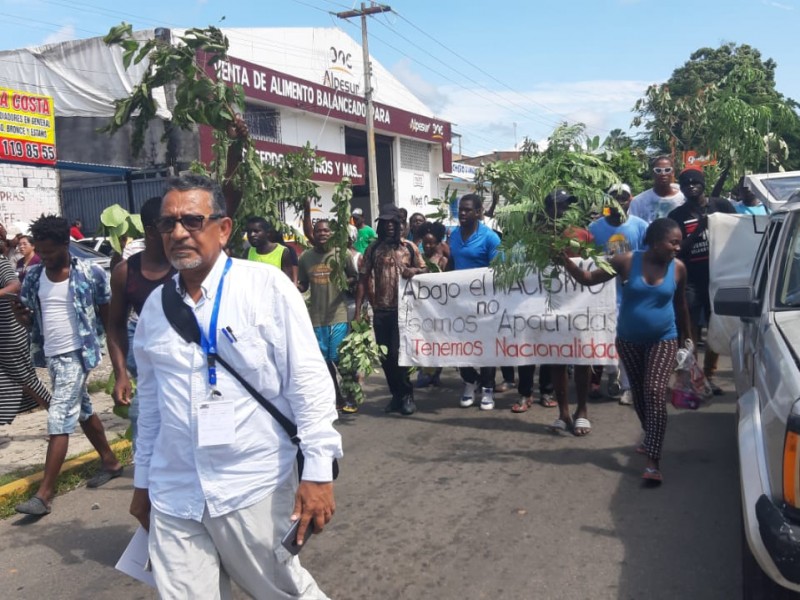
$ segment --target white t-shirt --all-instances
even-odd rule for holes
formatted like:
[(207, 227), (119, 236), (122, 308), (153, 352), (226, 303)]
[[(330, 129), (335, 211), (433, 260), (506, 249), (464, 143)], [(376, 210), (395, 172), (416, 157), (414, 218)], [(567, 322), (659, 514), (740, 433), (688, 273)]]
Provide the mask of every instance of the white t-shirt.
[(675, 208), (684, 204), (685, 200), (684, 195), (672, 183), (674, 192), (673, 196), (663, 197), (659, 195), (651, 188), (635, 196), (631, 202), (628, 209), (628, 214), (636, 216), (644, 220), (649, 224), (658, 218), (665, 218)]
[(46, 357), (53, 357), (80, 349), (82, 345), (81, 340), (78, 334), (77, 317), (73, 305), (69, 279), (55, 283), (48, 279), (46, 271), (41, 274), (38, 295), (42, 313), (42, 331), (44, 335), (44, 353)]

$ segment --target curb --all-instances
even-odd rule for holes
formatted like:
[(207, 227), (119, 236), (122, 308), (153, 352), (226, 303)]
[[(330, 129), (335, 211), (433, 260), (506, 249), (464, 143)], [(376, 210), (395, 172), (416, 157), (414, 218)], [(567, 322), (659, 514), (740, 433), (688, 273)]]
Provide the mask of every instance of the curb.
[[(43, 479), (44, 473), (39, 472), (14, 481), (0, 487), (0, 500), (12, 495), (23, 493)], [(99, 458), (96, 452), (93, 450), (83, 455), (65, 462), (61, 469), (60, 474), (62, 474), (78, 469)], [(115, 451), (127, 449), (131, 444), (130, 440), (121, 440), (110, 444), (111, 449)]]

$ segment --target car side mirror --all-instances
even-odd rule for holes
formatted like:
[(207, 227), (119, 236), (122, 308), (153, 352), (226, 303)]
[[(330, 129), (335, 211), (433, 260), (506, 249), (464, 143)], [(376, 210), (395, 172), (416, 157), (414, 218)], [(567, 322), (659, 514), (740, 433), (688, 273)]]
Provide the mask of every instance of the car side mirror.
[(731, 316), (743, 318), (754, 318), (760, 316), (761, 312), (761, 304), (759, 300), (756, 296), (752, 287), (732, 287), (728, 288), (720, 288), (717, 292), (714, 298), (714, 311), (717, 315), (726, 316)]

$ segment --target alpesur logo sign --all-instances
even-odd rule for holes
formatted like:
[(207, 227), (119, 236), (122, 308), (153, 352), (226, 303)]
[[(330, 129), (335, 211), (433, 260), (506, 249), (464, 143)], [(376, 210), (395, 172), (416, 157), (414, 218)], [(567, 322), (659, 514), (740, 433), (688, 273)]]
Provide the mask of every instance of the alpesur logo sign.
[(361, 84), (357, 82), (356, 78), (353, 72), (353, 56), (350, 52), (331, 46), (328, 51), (328, 62), (323, 78), (323, 85), (355, 95), (361, 95)]

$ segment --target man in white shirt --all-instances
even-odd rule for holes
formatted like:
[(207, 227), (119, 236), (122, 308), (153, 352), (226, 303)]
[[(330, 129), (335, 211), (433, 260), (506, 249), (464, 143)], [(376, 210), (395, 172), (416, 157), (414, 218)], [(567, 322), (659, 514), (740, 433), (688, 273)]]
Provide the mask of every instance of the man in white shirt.
[[(142, 310), (133, 345), (138, 368), (140, 409), (132, 513), (149, 532), (149, 552), (158, 589), (163, 598), (227, 597), (231, 578), (254, 598), (327, 598), (310, 575), (279, 543), (295, 519), (301, 521), (296, 540), (301, 543), (309, 526), (319, 533), (334, 513), (332, 460), (342, 455), (341, 438), (332, 425), (336, 418), (334, 389), (320, 352), (307, 352), (316, 342), (306, 307), (296, 287), (280, 271), (259, 263), (228, 258), (223, 251), (233, 228), (219, 187), (207, 178), (191, 175), (170, 180), (156, 227), (162, 237), (165, 252), (178, 274), (172, 282), (194, 313), (203, 336), (203, 346), (184, 342), (165, 317), (160, 288), (150, 295)], [(305, 461), (301, 482), (297, 484), (296, 448), (280, 425), (230, 373), (206, 358), (215, 352), (297, 426)]]
[(674, 184), (674, 166), (672, 160), (669, 156), (659, 156), (652, 160), (651, 165), (654, 181), (653, 187), (635, 196), (628, 207), (628, 215), (636, 216), (651, 224), (655, 219), (666, 217), (671, 211), (684, 203), (685, 199), (683, 194)]

